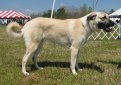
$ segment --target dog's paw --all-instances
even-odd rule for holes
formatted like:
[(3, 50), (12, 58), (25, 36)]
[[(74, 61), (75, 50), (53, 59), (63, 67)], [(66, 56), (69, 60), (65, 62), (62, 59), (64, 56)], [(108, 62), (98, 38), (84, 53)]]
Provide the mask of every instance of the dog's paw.
[(76, 72), (74, 73), (72, 74), (74, 75), (78, 75), (78, 73)]
[(77, 69), (78, 72), (79, 70), (79, 72), (83, 70), (81, 69)]
[(72, 73), (73, 75), (77, 75), (77, 72), (74, 70), (72, 70)]
[(45, 69), (43, 67), (39, 67), (36, 69), (40, 70)]
[(29, 73), (28, 72), (24, 72), (23, 73), (25, 76), (29, 76)]

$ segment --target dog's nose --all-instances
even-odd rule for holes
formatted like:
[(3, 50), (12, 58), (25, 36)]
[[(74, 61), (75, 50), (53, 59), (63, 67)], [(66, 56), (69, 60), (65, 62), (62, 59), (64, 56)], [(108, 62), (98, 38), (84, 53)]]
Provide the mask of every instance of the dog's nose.
[(112, 21), (112, 22), (113, 27), (115, 23)]
[(110, 26), (114, 26), (115, 24), (111, 19), (110, 22)]

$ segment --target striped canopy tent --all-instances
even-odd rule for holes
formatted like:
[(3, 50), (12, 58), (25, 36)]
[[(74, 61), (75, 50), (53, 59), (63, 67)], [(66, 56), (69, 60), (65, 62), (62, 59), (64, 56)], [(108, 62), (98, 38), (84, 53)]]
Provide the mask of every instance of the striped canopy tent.
[(111, 14), (110, 13), (110, 18), (121, 18), (121, 8), (120, 8), (114, 12)]
[(22, 14), (24, 13), (13, 11), (15, 10), (11, 10), (7, 11), (0, 11), (0, 19), (5, 19), (18, 18), (18, 19), (22, 18), (26, 19), (30, 19), (32, 17)]

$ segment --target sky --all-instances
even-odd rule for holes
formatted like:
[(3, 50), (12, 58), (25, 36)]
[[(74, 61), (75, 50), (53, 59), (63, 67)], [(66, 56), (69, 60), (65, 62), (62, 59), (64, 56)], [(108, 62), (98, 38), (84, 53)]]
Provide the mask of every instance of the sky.
[[(32, 12), (36, 13), (40, 13), (49, 10), (47, 9), (51, 9), (52, 7), (53, 0), (1, 0), (0, 3), (0, 11), (3, 10), (14, 10), (27, 13), (34, 13)], [(96, 11), (104, 10), (108, 11), (112, 9), (116, 10), (120, 8), (121, 8), (121, 0), (98, 0), (97, 6), (96, 7)], [(56, 0), (55, 9), (57, 9), (62, 6), (73, 6), (78, 8), (84, 4), (87, 4), (87, 6), (91, 6), (91, 8), (93, 4), (93, 0)]]

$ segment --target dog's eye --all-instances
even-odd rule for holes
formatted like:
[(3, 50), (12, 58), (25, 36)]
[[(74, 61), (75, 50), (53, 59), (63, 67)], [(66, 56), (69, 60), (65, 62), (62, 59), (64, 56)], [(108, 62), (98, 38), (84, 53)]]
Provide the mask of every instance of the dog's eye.
[(105, 16), (100, 18), (102, 20), (104, 20), (108, 18)]

